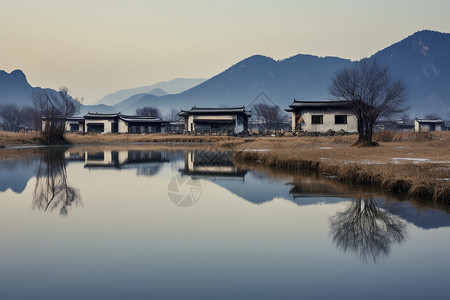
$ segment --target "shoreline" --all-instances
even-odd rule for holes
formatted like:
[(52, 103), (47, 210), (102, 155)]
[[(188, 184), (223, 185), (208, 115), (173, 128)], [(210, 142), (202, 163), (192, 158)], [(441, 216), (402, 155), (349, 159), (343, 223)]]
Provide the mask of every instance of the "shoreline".
[[(333, 160), (296, 157), (281, 154), (276, 151), (248, 151), (243, 150), (234, 152), (233, 159), (239, 164), (292, 175), (311, 175), (342, 183), (356, 188), (361, 187), (370, 187), (392, 195), (396, 197), (409, 198), (440, 206), (450, 207), (450, 188), (449, 169), (450, 161), (432, 162), (416, 163), (417, 160), (410, 162), (405, 157), (405, 162), (367, 163), (355, 161), (345, 162), (333, 161)], [(423, 173), (420, 177), (413, 175)]]
[[(193, 148), (204, 149), (208, 151), (220, 150), (233, 151), (234, 161), (253, 164), (277, 171), (299, 174), (311, 173), (350, 185), (363, 186), (370, 186), (395, 195), (415, 198), (425, 202), (442, 204), (450, 206), (450, 132), (416, 133), (393, 133), (381, 132), (375, 137), (381, 146), (361, 148), (350, 146), (356, 140), (356, 136), (283, 137), (257, 136), (234, 137), (230, 136), (175, 135), (167, 134), (125, 135), (88, 135), (68, 134), (67, 139), (71, 144), (62, 147), (136, 148), (173, 149)], [(6, 133), (11, 143), (5, 143), (5, 133), (0, 133), (0, 139), (6, 147), (0, 149), (0, 159), (11, 159), (23, 157), (30, 153), (38, 153), (43, 146), (36, 143), (37, 133)]]

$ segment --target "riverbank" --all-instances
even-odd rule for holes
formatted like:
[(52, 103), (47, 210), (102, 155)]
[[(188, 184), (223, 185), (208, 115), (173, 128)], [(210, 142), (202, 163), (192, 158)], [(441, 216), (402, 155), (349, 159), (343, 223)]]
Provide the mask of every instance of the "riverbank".
[(285, 143), (281, 140), (268, 143), (261, 141), (256, 141), (253, 145), (249, 144), (244, 147), (236, 147), (233, 158), (238, 162), (256, 165), (292, 174), (302, 174), (311, 173), (334, 180), (352, 185), (370, 186), (393, 194), (420, 199), (420, 200), (450, 206), (450, 133), (444, 132), (424, 135), (420, 135), (412, 133), (399, 135), (394, 142), (382, 142), (379, 136), (380, 146), (364, 148), (351, 147), (348, 140), (337, 137), (330, 137), (328, 141), (309, 139), (309, 143), (305, 143), (308, 139), (298, 142)]
[[(195, 146), (207, 150), (233, 150), (235, 161), (263, 166), (263, 167), (293, 174), (314, 173), (327, 178), (353, 185), (371, 186), (393, 194), (416, 198), (430, 202), (450, 204), (450, 132), (418, 133), (388, 133), (378, 133), (375, 138), (381, 145), (377, 147), (360, 148), (351, 146), (356, 140), (356, 135), (344, 136), (294, 137), (249, 136), (245, 137), (211, 136), (177, 135), (162, 134), (128, 135), (107, 134), (89, 135), (68, 134), (67, 139), (71, 144), (92, 146), (113, 144), (113, 147), (139, 144), (143, 147), (183, 148)], [(0, 145), (38, 145), (38, 133), (8, 133), (0, 132)], [(19, 157), (35, 150), (5, 148), (0, 150), (0, 159)]]

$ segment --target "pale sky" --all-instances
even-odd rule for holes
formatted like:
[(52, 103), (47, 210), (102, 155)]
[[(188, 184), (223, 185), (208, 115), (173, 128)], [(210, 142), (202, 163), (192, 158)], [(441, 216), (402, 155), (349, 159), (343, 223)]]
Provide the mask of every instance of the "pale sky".
[(356, 60), (370, 55), (420, 30), (427, 29), (450, 33), (450, 0), (317, 0), (313, 1), (299, 0), (206, 0), (165, 1), (153, 0), (0, 0), (0, 69), (9, 72), (17, 68), (24, 71), (31, 85), (54, 88), (68, 86), (73, 96), (84, 97), (86, 104), (93, 103), (105, 95), (120, 89), (138, 87), (180, 77), (191, 78), (210, 78), (241, 60), (256, 54), (261, 54), (277, 59), (283, 59), (300, 53), (322, 56), (335, 56)]

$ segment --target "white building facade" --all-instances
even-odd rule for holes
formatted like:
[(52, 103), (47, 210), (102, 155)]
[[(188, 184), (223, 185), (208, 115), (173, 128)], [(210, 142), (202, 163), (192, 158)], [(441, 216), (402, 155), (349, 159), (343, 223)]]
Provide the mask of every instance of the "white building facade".
[(196, 133), (223, 133), (236, 134), (247, 133), (248, 127), (248, 120), (250, 116), (250, 111), (245, 110), (245, 107), (229, 108), (200, 108), (194, 107), (188, 111), (180, 111), (179, 116), (185, 117), (185, 131)]
[(414, 131), (417, 132), (421, 132), (440, 131), (445, 130), (445, 126), (444, 122), (441, 118), (425, 119), (415, 118), (414, 127)]
[(119, 113), (115, 114), (107, 114), (89, 113), (83, 117), (85, 122), (84, 127), (85, 133), (131, 133), (135, 134), (144, 133), (156, 133), (161, 132), (161, 128), (163, 124), (168, 123), (155, 116), (142, 116), (124, 115)]
[(330, 131), (343, 131), (351, 133), (355, 133), (358, 132), (358, 124), (356, 116), (353, 114), (348, 101), (299, 101), (295, 100), (286, 111), (292, 113), (292, 127), (293, 131), (316, 132), (322, 133)]

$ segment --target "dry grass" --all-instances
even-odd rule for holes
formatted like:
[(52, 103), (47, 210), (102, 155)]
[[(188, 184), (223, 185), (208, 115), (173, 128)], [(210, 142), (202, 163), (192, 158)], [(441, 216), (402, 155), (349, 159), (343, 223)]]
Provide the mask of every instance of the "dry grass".
[[(292, 173), (310, 172), (327, 175), (336, 176), (336, 180), (353, 185), (364, 185), (379, 188), (390, 193), (404, 195), (438, 203), (450, 204), (450, 132), (430, 134), (432, 138), (423, 140), (422, 135), (406, 134), (399, 137), (403, 141), (385, 143), (381, 142), (379, 147), (358, 148), (349, 146), (356, 138), (346, 137), (315, 138), (267, 140), (257, 141), (236, 147), (235, 160), (243, 162), (259, 163), (264, 166)], [(267, 149), (271, 151), (249, 151), (249, 149)]]
[(39, 140), (40, 134), (36, 132), (21, 132), (17, 133), (11, 132), (0, 132), (0, 146), (15, 145), (39, 145)]
[[(146, 149), (151, 145), (170, 149), (192, 147), (213, 147), (217, 149), (235, 150), (235, 160), (242, 162), (258, 163), (266, 167), (296, 174), (306, 172), (336, 176), (337, 180), (350, 184), (370, 186), (395, 194), (400, 194), (428, 201), (450, 205), (450, 132), (412, 133), (387, 132), (376, 134), (375, 139), (381, 145), (377, 147), (350, 147), (357, 139), (356, 135), (327, 137), (240, 137), (177, 135), (159, 134), (133, 135), (102, 134), (81, 136), (77, 134), (68, 134), (67, 139), (73, 144), (95, 145), (102, 144), (116, 144), (112, 147), (135, 147), (142, 143)], [(14, 134), (1, 132), (0, 137), (0, 145), (27, 144), (37, 144), (38, 134), (25, 133)], [(12, 155), (24, 155), (24, 153), (16, 152), (5, 149), (0, 151), (0, 159)]]

